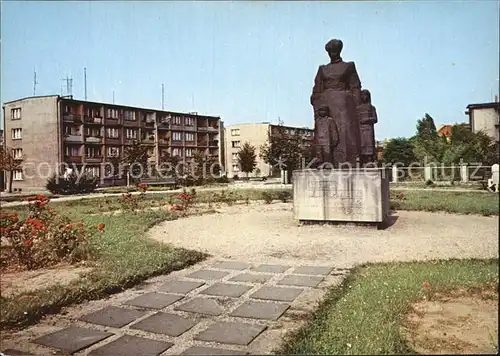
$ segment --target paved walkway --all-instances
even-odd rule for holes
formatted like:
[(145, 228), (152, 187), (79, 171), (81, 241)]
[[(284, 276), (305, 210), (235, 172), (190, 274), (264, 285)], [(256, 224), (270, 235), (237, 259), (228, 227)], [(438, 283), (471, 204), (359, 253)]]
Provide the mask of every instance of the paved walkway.
[(46, 318), (40, 323), (3, 340), (3, 348), (36, 355), (47, 355), (62, 351), (66, 353), (81, 355), (134, 355), (216, 355), (270, 354), (281, 342), (284, 334), (301, 326), (323, 297), (329, 287), (340, 284), (348, 270), (335, 268), (331, 265), (251, 264), (244, 262), (210, 260), (185, 270), (152, 279), (143, 285), (105, 299), (65, 309), (60, 315)]

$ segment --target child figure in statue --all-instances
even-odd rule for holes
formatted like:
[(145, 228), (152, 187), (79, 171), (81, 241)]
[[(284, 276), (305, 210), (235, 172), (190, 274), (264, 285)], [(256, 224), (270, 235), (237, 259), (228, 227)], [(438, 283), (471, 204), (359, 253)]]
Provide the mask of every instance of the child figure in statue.
[(315, 145), (316, 161), (320, 167), (324, 163), (330, 163), (334, 164), (334, 152), (339, 143), (339, 132), (337, 124), (334, 119), (331, 117), (328, 105), (320, 105), (317, 109), (317, 116), (315, 120)]
[(361, 164), (364, 165), (375, 162), (375, 143), (374, 126), (378, 121), (376, 109), (371, 103), (371, 93), (367, 90), (361, 90), (361, 104), (357, 107), (360, 124), (361, 148)]

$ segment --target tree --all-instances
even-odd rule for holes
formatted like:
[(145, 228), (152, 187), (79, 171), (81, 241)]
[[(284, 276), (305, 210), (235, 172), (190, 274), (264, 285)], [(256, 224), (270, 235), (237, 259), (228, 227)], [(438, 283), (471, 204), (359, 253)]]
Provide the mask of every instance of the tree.
[(206, 180), (211, 181), (214, 177), (211, 175), (219, 175), (221, 170), (220, 164), (216, 158), (210, 155), (205, 154), (199, 151), (194, 154), (193, 159), (191, 165), (191, 171), (192, 175), (196, 177), (196, 184), (203, 184)]
[(125, 148), (123, 156), (122, 161), (127, 167), (128, 171), (135, 179), (139, 179), (143, 175), (146, 170), (148, 161), (148, 148), (137, 141), (134, 141), (132, 145)]
[(158, 170), (161, 176), (164, 176), (168, 175), (172, 177), (177, 177), (177, 171), (176, 169), (181, 159), (180, 157), (176, 155), (172, 155), (167, 151), (163, 151), (161, 155), (159, 157), (159, 165)]
[(121, 158), (119, 154), (115, 152), (112, 155), (107, 158), (107, 162), (110, 164), (106, 167), (107, 170), (106, 174), (111, 174), (112, 176), (112, 180), (114, 186), (115, 182), (116, 176), (120, 176), (122, 172), (121, 171)]
[(9, 172), (8, 187), (8, 192), (12, 194), (12, 185), (14, 176), (14, 172), (22, 169), (22, 163), (23, 157), (19, 158), (20, 157), (15, 157), (13, 148), (6, 148), (0, 147), (0, 171), (5, 171)]
[(256, 148), (249, 143), (245, 142), (238, 152), (237, 155), (239, 164), (241, 168), (241, 171), (246, 173), (248, 179), (249, 173), (253, 172), (257, 164), (256, 160), (257, 156), (255, 152)]
[(401, 163), (404, 167), (408, 167), (412, 163), (418, 161), (414, 151), (414, 146), (410, 140), (410, 139), (401, 137), (392, 139), (388, 142), (383, 152), (383, 162), (393, 164)]
[(290, 181), (292, 171), (301, 167), (302, 159), (305, 159), (306, 165), (312, 158), (312, 150), (310, 145), (308, 145), (306, 140), (300, 136), (296, 135), (290, 135), (286, 133), (282, 121), (280, 124), (276, 126), (276, 132), (274, 132), (270, 135), (268, 143), (261, 146), (259, 155), (264, 162), (280, 169), (288, 171), (288, 176)]
[(440, 137), (437, 132), (433, 118), (426, 112), (425, 117), (417, 121), (416, 129), (417, 129), (416, 137), (414, 139), (414, 150), (417, 158), (423, 161), (436, 163), (441, 162), (447, 142), (445, 137)]
[(458, 164), (462, 161), (468, 163), (480, 163), (484, 165), (491, 165), (498, 162), (498, 147), (489, 136), (482, 132), (473, 132), (466, 126), (462, 124), (457, 124), (452, 126), (450, 142), (446, 146), (443, 155), (443, 163), (447, 165)]

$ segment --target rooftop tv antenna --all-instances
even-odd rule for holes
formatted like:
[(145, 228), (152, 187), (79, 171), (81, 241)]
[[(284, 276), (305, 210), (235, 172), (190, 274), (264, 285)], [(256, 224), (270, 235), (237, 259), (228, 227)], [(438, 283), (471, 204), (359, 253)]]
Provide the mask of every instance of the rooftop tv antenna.
[(164, 85), (162, 82), (162, 110), (164, 110)]
[(33, 88), (33, 96), (37, 95), (36, 94), (36, 85), (40, 83), (37, 82), (36, 74), (36, 70), (34, 68), (34, 73)]
[(61, 79), (64, 81), (66, 81), (66, 94), (70, 96), (72, 96), (72, 86), (73, 78), (69, 78), (67, 75), (66, 78)]
[(87, 86), (86, 71), (86, 67), (84, 67), (84, 96), (86, 102), (87, 99)]

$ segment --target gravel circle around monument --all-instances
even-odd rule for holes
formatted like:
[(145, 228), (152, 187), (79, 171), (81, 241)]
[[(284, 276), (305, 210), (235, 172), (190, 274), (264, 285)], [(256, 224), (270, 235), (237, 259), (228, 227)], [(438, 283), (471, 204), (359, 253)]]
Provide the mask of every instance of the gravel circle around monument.
[(391, 218), (393, 224), (384, 230), (355, 226), (307, 225), (300, 226), (293, 218), (292, 205), (287, 203), (215, 206), (217, 213), (191, 217), (162, 223), (149, 230), (148, 237), (163, 243), (170, 243), (176, 246), (205, 252), (217, 257), (272, 264), (273, 260), (280, 261), (289, 260), (298, 263), (312, 261), (333, 262), (336, 266), (349, 267), (360, 263), (459, 258), (498, 258), (498, 217), (407, 211), (394, 212)]

